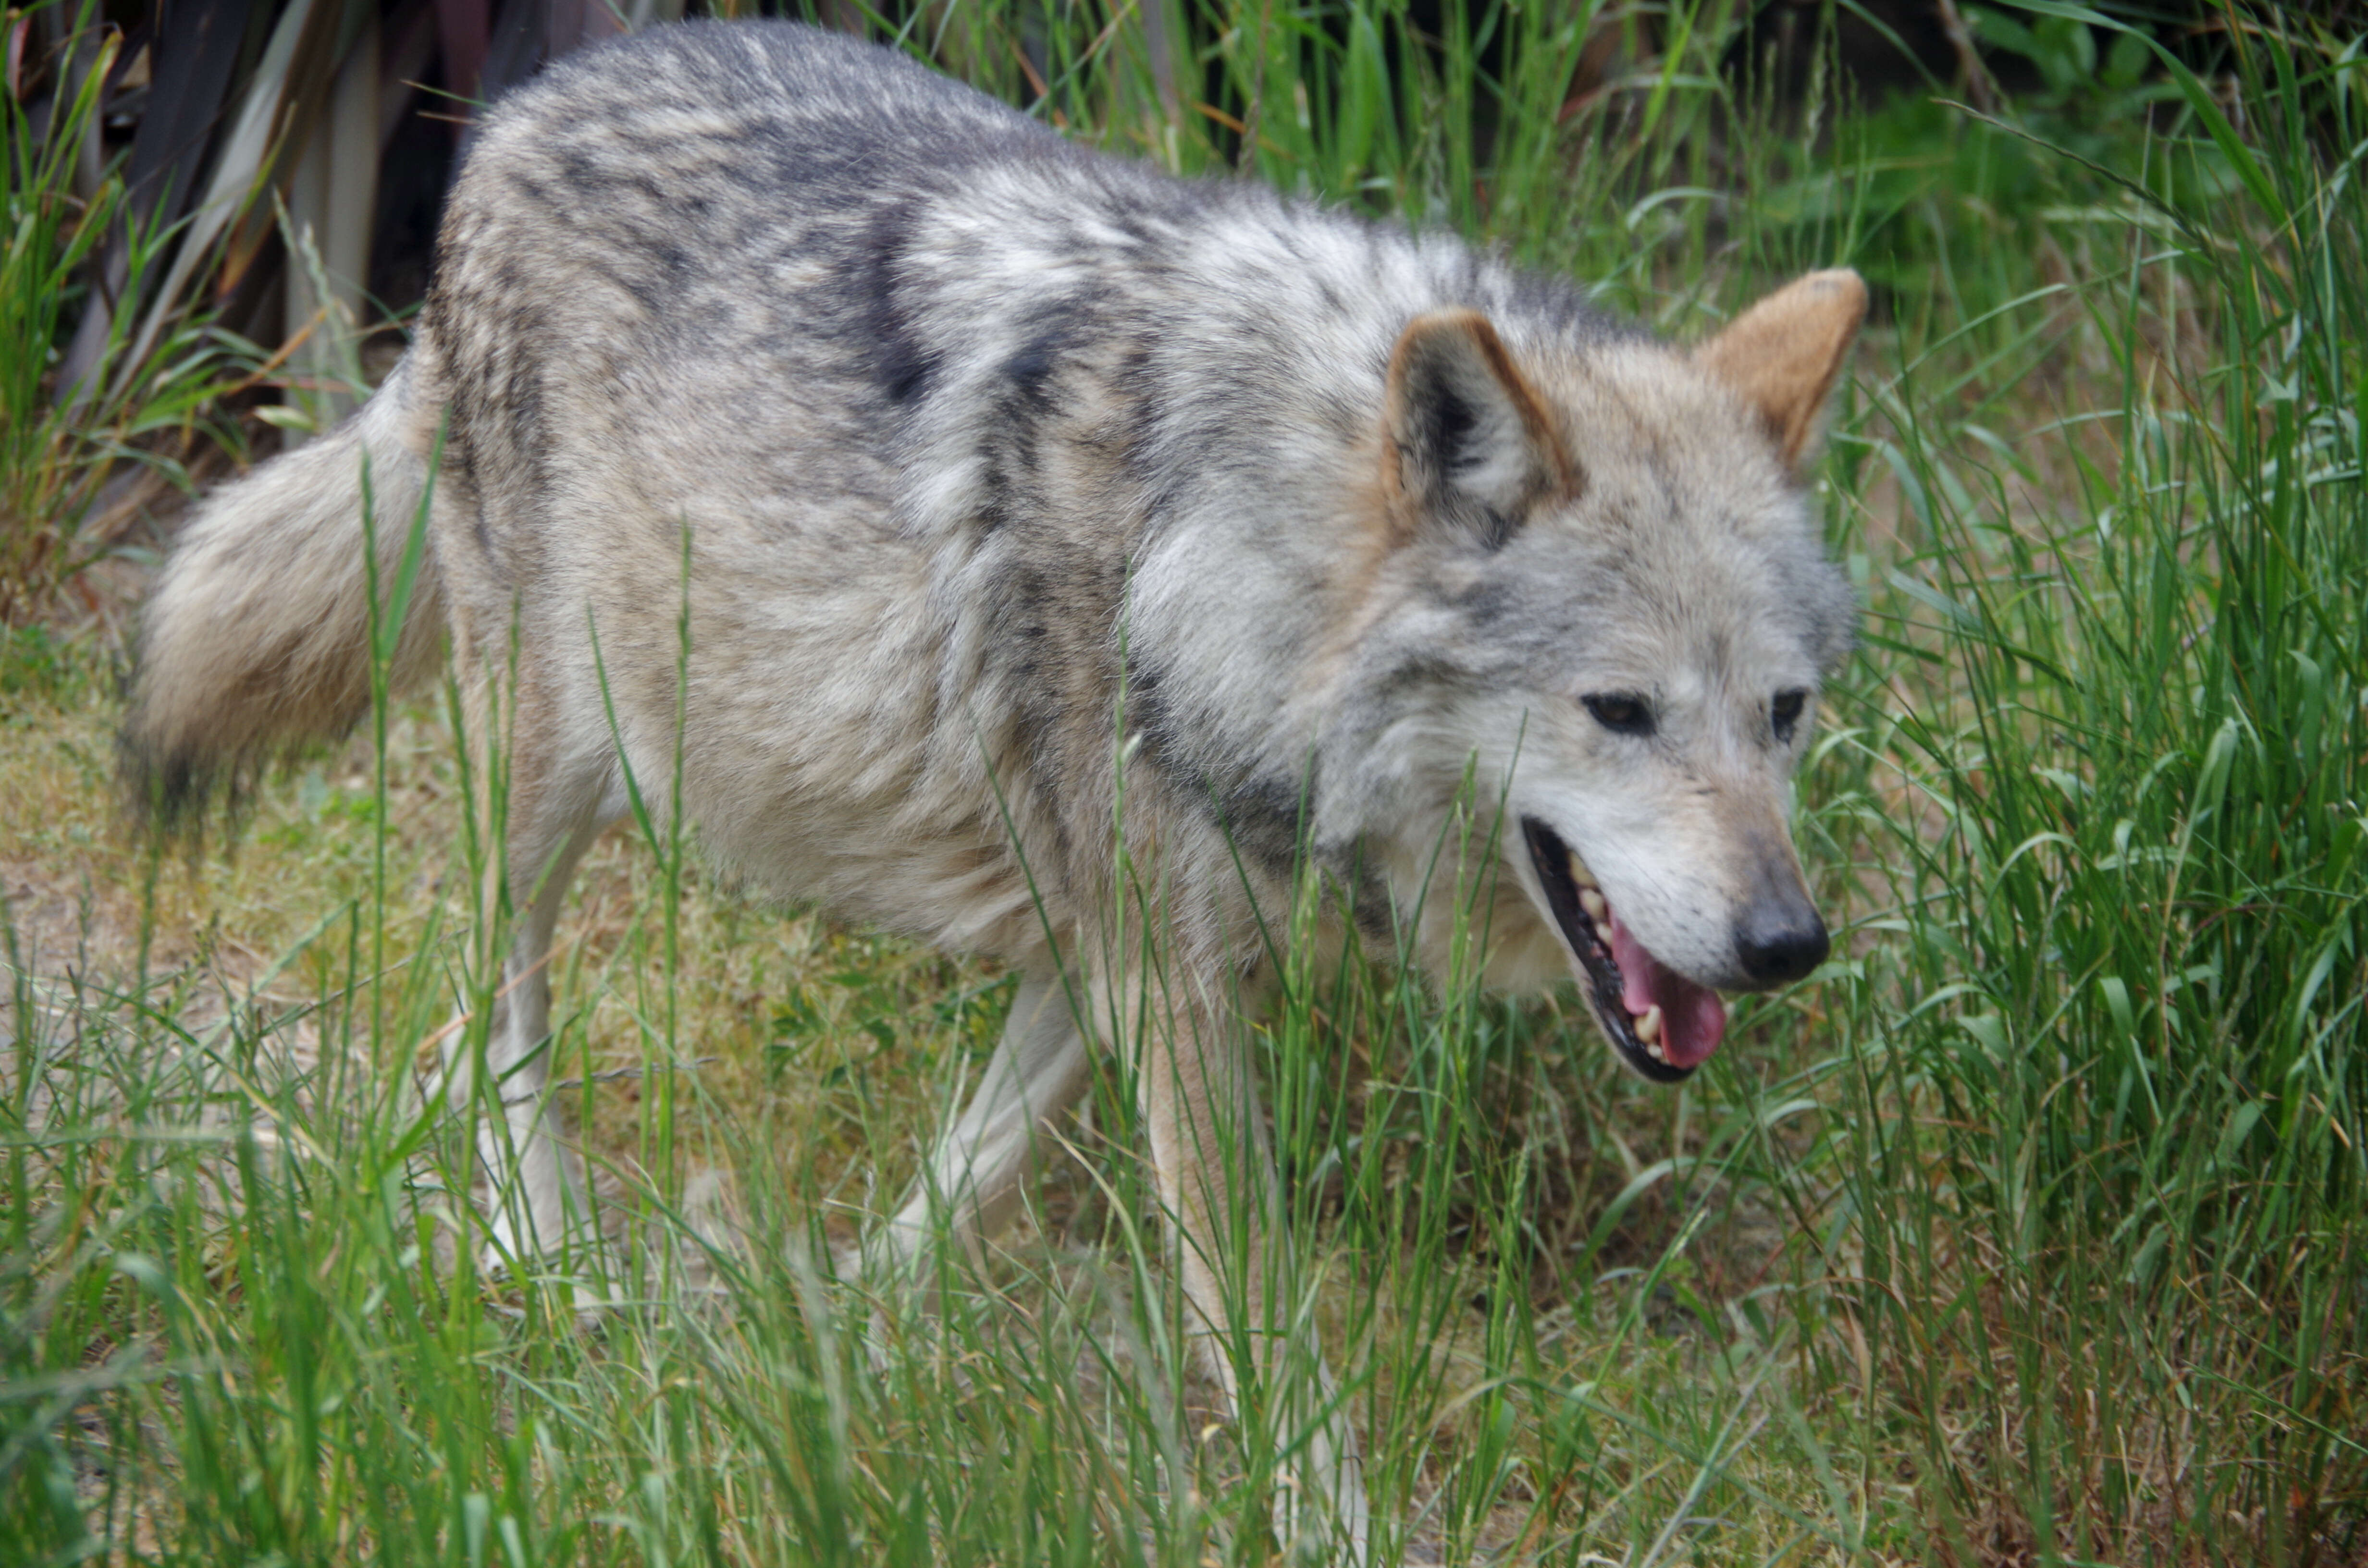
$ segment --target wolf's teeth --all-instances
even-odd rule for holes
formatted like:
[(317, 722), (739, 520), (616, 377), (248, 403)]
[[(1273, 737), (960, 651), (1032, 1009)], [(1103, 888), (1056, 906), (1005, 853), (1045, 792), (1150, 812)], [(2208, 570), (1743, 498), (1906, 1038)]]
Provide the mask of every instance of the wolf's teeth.
[(1648, 1007), (1645, 1013), (1635, 1018), (1633, 1030), (1640, 1040), (1649, 1045), (1658, 1041), (1662, 1030), (1663, 1017), (1661, 1007), (1656, 1004)]
[(1590, 886), (1582, 886), (1578, 895), (1581, 907), (1591, 919), (1598, 922), (1603, 921), (1608, 915), (1608, 903), (1600, 892)]
[(1597, 884), (1588, 869), (1576, 853), (1565, 848), (1566, 869), (1576, 885), (1584, 892), (1596, 890)]

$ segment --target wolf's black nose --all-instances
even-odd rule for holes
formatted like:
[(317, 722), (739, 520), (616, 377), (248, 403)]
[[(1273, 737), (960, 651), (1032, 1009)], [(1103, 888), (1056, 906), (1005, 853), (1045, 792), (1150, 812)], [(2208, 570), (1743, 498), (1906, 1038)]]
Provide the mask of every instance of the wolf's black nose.
[(1745, 972), (1758, 986), (1771, 987), (1798, 980), (1814, 971), (1827, 957), (1830, 946), (1827, 929), (1815, 909), (1803, 903), (1767, 903), (1752, 905), (1736, 924), (1734, 939)]

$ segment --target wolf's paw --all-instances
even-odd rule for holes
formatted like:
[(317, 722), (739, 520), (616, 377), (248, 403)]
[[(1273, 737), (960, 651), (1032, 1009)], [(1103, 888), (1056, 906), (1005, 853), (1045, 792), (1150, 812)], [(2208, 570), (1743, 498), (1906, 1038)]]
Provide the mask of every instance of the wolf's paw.
[(544, 1292), (553, 1310), (573, 1312), (580, 1328), (589, 1328), (630, 1308), (634, 1298), (625, 1288), (620, 1263), (603, 1249), (597, 1253), (583, 1247), (571, 1248), (564, 1256), (543, 1254), (519, 1255), (489, 1243), (481, 1255), (480, 1267), (483, 1278), (505, 1282), (521, 1290)]
[(919, 1377), (959, 1393), (969, 1393), (973, 1384), (945, 1316), (945, 1304), (932, 1270), (918, 1269), (907, 1259), (901, 1265), (868, 1272), (863, 1278), (873, 1302), (863, 1326), (864, 1351), (875, 1376), (883, 1378), (901, 1369), (907, 1377)]
[(571, 1215), (565, 1222), (554, 1219), (538, 1225), (506, 1206), (495, 1208), (487, 1221), (486, 1239), (479, 1254), (479, 1268), (488, 1278), (506, 1279), (518, 1286), (557, 1291), (580, 1318), (601, 1315), (623, 1308), (630, 1299), (622, 1260), (601, 1234), (590, 1215)]

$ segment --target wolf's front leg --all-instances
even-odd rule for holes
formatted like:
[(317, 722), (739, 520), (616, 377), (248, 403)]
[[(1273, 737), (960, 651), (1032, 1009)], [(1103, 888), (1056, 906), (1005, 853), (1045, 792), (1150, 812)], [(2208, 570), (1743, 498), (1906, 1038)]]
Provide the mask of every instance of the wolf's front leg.
[[(983, 1242), (1010, 1215), (1021, 1194), (1023, 1179), (1043, 1126), (1073, 1105), (1087, 1082), (1088, 1053), (1075, 1002), (1054, 960), (1048, 959), (1024, 971), (997, 1047), (969, 1105), (946, 1129), (913, 1196), (884, 1230), (874, 1256), (893, 1277), (913, 1278), (924, 1271), (939, 1235), (977, 1260)], [(934, 1286), (923, 1290), (924, 1307), (934, 1306)]]
[(1138, 1085), (1163, 1206), (1178, 1238), (1191, 1325), (1237, 1415), (1243, 1378), (1256, 1376), (1280, 1445), (1296, 1449), (1288, 1488), (1276, 1501), (1279, 1539), (1292, 1556), (1361, 1564), (1370, 1557), (1370, 1517), (1354, 1432), (1301, 1299), (1281, 1223), (1280, 1196), (1250, 1071), (1231, 1009), (1209, 998), (1156, 998), (1136, 1006), (1129, 1032), (1137, 1037)]

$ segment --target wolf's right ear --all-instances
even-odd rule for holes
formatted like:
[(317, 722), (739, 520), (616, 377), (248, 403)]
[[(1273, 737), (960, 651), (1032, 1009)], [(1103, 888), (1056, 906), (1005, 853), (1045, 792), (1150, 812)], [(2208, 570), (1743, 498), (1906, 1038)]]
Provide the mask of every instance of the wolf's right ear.
[(1741, 393), (1758, 411), (1784, 463), (1798, 473), (1817, 455), (1820, 421), (1826, 401), (1854, 341), (1869, 303), (1866, 286), (1855, 270), (1841, 268), (1807, 274), (1754, 303), (1716, 335), (1694, 348), (1694, 361)]
[(1410, 537), (1432, 518), (1466, 530), (1491, 548), (1501, 545), (1541, 500), (1577, 495), (1582, 481), (1538, 398), (1524, 381), (1486, 315), (1459, 308), (1419, 315), (1405, 329), (1392, 356), (1385, 390), (1383, 479), (1400, 537)]

